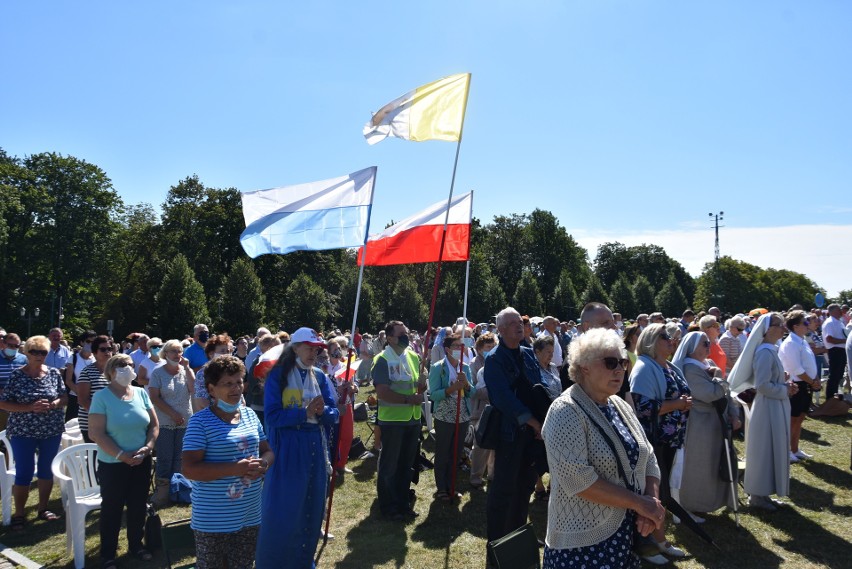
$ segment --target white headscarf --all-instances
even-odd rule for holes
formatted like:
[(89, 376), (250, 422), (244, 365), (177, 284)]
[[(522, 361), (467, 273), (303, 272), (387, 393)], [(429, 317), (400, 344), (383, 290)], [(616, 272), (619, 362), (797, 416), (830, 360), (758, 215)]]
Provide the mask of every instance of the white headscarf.
[(673, 364), (682, 370), (685, 362), (695, 350), (699, 343), (705, 336), (704, 332), (694, 331), (687, 334), (681, 341), (675, 353), (671, 362)]
[(775, 314), (770, 312), (761, 316), (757, 322), (753, 327), (745, 346), (736, 363), (728, 376), (728, 381), (730, 385), (731, 393), (735, 396), (742, 392), (754, 387), (754, 379), (753, 362), (755, 353), (757, 349), (763, 342), (770, 325), (772, 316)]

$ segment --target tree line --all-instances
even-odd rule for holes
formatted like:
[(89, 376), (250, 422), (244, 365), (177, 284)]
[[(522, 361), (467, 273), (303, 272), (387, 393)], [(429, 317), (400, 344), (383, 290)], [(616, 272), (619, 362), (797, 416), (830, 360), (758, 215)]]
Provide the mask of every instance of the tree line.
[[(305, 324), (319, 329), (351, 326), (358, 274), (354, 249), (246, 257), (238, 240), (244, 226), (238, 189), (206, 187), (197, 175), (186, 177), (169, 188), (164, 204), (125, 204), (102, 168), (78, 158), (49, 152), (17, 158), (0, 149), (0, 323), (6, 329), (22, 329), (21, 309), (41, 308), (32, 329), (43, 330), (58, 323), (61, 308), (63, 329), (72, 334), (88, 328), (103, 331), (112, 319), (116, 338), (141, 329), (167, 337), (184, 337), (198, 321), (234, 335), (253, 332), (259, 324), (290, 330)], [(473, 219), (468, 304), (469, 320), (486, 321), (508, 303), (524, 313), (576, 319), (586, 301), (603, 301), (630, 319), (642, 311), (658, 310), (675, 316), (687, 307), (704, 310), (713, 304), (731, 313), (758, 307), (783, 310), (796, 303), (810, 306), (819, 287), (806, 276), (791, 270), (765, 269), (727, 257), (707, 265), (696, 279), (657, 245), (628, 246), (615, 242), (600, 246), (593, 260), (551, 212), (538, 209), (529, 214), (497, 215), (489, 224)], [(365, 268), (357, 322), (364, 329), (375, 330), (388, 318), (399, 318), (420, 329), (426, 326), (436, 266), (428, 264)], [(434, 322), (449, 323), (462, 314), (465, 263), (443, 264)]]

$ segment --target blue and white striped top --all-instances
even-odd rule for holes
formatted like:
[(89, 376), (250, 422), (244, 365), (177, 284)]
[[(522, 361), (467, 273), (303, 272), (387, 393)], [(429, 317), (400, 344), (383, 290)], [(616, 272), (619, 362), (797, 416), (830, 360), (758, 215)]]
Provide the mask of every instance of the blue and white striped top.
[[(252, 481), (235, 476), (230, 476), (211, 481), (192, 481), (192, 510), (191, 527), (195, 530), (212, 533), (229, 533), (238, 531), (245, 527), (258, 526), (261, 522), (261, 501), (262, 479)], [(204, 451), (204, 461), (218, 463), (236, 462), (244, 458), (260, 457), (259, 444), (267, 438), (255, 412), (241, 404), (239, 424), (229, 424), (217, 417), (209, 406), (190, 417), (184, 438), (183, 451)]]

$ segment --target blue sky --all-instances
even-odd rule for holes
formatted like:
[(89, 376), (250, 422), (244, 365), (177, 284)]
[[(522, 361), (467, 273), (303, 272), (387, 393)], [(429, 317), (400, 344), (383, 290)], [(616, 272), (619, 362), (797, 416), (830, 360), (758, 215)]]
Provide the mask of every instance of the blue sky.
[(379, 166), (372, 227), (377, 231), (447, 195), (456, 145), (443, 142), (412, 143), (391, 138), (370, 148), (360, 133), (371, 112), (410, 89), (451, 73), (473, 73), (456, 187), (458, 191), (476, 190), (473, 214), (487, 223), (497, 214), (549, 209), (587, 247), (606, 239), (640, 242), (671, 231), (677, 244), (691, 243), (680, 259), (694, 275), (714, 254), (707, 212), (726, 211), (721, 252), (760, 265), (802, 271), (831, 292), (852, 287), (852, 252), (829, 253), (822, 243), (849, 236), (852, 133), (852, 4), (843, 1), (657, 2), (560, 1), (394, 2), (49, 2), (37, 0), (0, 5), (0, 44), (5, 71), (0, 97), (0, 146), (14, 156), (56, 150), (102, 166), (125, 201), (161, 204), (170, 185), (194, 173), (207, 185), (251, 190), (334, 177), (372, 165)]

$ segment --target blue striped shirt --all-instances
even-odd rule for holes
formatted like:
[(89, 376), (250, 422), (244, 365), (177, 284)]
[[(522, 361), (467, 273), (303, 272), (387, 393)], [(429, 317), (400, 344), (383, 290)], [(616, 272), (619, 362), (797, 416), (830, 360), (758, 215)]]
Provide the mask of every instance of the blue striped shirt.
[[(248, 481), (236, 476), (230, 476), (211, 481), (192, 481), (192, 514), (191, 527), (195, 530), (212, 533), (229, 533), (238, 531), (245, 527), (256, 526), (261, 523), (261, 499), (262, 479)], [(204, 461), (215, 463), (233, 463), (245, 458), (260, 457), (259, 444), (267, 438), (256, 415), (251, 409), (240, 406), (240, 424), (229, 424), (217, 417), (209, 406), (190, 417), (184, 438), (183, 451), (204, 451)]]

